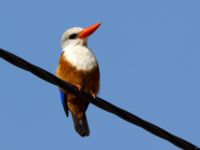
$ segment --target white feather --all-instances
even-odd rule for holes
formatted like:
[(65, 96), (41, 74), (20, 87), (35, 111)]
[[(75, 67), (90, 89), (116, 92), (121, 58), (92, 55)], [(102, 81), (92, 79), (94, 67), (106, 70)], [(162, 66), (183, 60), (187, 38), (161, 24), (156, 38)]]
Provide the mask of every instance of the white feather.
[(77, 70), (82, 70), (87, 71), (92, 69), (98, 65), (97, 61), (94, 55), (90, 49), (86, 46), (82, 45), (72, 45), (74, 44), (67, 46), (63, 49), (64, 54), (63, 54), (65, 59), (69, 62), (74, 66), (75, 66)]

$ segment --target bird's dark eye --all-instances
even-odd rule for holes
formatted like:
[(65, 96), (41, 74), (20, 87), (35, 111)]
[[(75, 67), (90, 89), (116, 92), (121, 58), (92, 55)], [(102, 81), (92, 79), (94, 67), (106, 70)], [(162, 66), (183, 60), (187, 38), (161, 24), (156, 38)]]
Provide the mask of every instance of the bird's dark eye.
[(73, 33), (75, 34), (71, 34), (69, 37), (69, 39), (75, 39), (77, 36), (77, 34)]

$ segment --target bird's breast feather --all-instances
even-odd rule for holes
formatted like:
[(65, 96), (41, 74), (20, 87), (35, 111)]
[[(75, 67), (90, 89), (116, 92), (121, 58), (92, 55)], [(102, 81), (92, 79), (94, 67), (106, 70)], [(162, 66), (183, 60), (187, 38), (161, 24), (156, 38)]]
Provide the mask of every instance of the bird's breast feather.
[(82, 46), (68, 46), (70, 47), (66, 47), (63, 51), (63, 58), (67, 60), (69, 62), (75, 67), (76, 67), (77, 70), (86, 70), (84, 71), (90, 70), (97, 66), (98, 64), (94, 54), (92, 52), (89, 48)]

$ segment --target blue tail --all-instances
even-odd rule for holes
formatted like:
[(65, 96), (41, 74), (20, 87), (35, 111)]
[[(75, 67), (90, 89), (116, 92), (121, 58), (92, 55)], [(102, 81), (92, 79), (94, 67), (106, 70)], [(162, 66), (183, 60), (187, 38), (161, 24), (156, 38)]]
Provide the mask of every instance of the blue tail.
[(61, 89), (60, 91), (61, 99), (64, 110), (67, 117), (68, 117), (68, 111), (67, 100), (67, 96)]

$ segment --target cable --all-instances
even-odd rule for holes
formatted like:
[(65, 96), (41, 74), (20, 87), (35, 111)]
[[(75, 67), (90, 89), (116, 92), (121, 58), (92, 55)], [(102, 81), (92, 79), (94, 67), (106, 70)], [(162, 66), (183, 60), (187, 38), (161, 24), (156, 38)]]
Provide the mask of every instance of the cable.
[(133, 124), (138, 126), (151, 133), (161, 138), (166, 140), (180, 148), (186, 150), (200, 150), (200, 148), (189, 142), (179, 137), (174, 135), (159, 127), (151, 123), (144, 120), (139, 117), (108, 102), (101, 98), (97, 97), (95, 99), (89, 94), (85, 92), (81, 91), (78, 90), (78, 88), (71, 84), (60, 79), (54, 75), (43, 69), (30, 63), (23, 59), (5, 50), (1, 49), (0, 50), (0, 57), (7, 61), (8, 62), (20, 68), (30, 72), (35, 75), (44, 80), (55, 85), (56, 85), (61, 88), (66, 89), (72, 94), (81, 98), (88, 101), (94, 105), (119, 117)]

